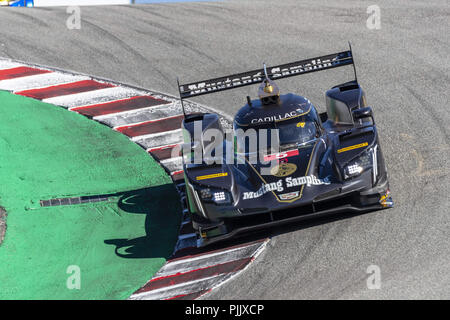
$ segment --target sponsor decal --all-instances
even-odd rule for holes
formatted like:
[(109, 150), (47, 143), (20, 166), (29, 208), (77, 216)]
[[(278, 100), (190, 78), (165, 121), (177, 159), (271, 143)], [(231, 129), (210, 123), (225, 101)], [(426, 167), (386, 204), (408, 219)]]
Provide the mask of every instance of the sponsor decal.
[(293, 149), (295, 150), (291, 150), (280, 153), (272, 154), (264, 156), (264, 161), (270, 161), (277, 160), (290, 157), (299, 155), (299, 150), (297, 149)]
[[(265, 77), (262, 70), (258, 70), (209, 80), (200, 82), (182, 85), (180, 86), (180, 90), (183, 96), (184, 97), (222, 90), (254, 83), (259, 83), (263, 81)], [(271, 79), (275, 79), (308, 72), (325, 68), (329, 68), (340, 64), (340, 58), (337, 54), (311, 59), (305, 60), (268, 68), (268, 72)]]
[(308, 187), (312, 185), (328, 185), (332, 182), (329, 181), (329, 177), (328, 177), (321, 179), (317, 178), (313, 175), (309, 175), (311, 176), (297, 177), (288, 177), (285, 179), (286, 185), (287, 188), (292, 187), (304, 185), (308, 186)]
[(258, 198), (268, 192), (275, 191), (281, 192), (284, 190), (283, 186), (283, 182), (281, 179), (276, 182), (273, 182), (268, 184), (264, 184), (255, 192), (244, 192), (243, 195), (243, 200), (250, 199)]
[(350, 146), (348, 147), (342, 148), (337, 150), (337, 153), (340, 153), (356, 149), (361, 148), (367, 146), (368, 146), (368, 142), (366, 142), (359, 144)]
[(288, 200), (298, 197), (299, 193), (299, 191), (295, 191), (295, 192), (286, 193), (284, 194), (280, 194), (279, 197), (281, 200)]
[[(262, 185), (256, 192), (243, 192), (243, 200), (251, 199), (255, 199), (260, 197), (268, 192), (275, 191), (279, 192), (283, 192), (287, 188), (294, 187), (298, 187), (304, 185), (308, 187), (315, 185), (327, 185), (331, 183), (328, 177), (321, 179), (318, 178), (313, 175), (308, 176), (298, 177), (288, 177), (284, 179), (279, 179), (278, 181)], [(299, 191), (291, 192), (279, 195), (280, 200), (289, 200), (294, 198), (299, 195)]]
[(272, 121), (282, 120), (294, 117), (303, 113), (304, 113), (303, 109), (296, 109), (296, 110), (289, 112), (285, 112), (284, 114), (280, 114), (271, 116), (263, 117), (265, 118), (260, 118), (252, 119), (251, 122), (252, 124), (255, 123), (274, 122)]
[(271, 169), (271, 173), (273, 176), (280, 177), (284, 177), (292, 174), (297, 170), (297, 166), (295, 164), (291, 163), (284, 163), (284, 162), (277, 165)]
[(228, 173), (226, 172), (224, 173), (217, 173), (208, 175), (198, 176), (196, 178), (197, 181), (200, 180), (210, 179), (215, 178), (228, 176)]
[(335, 57), (330, 59), (322, 59), (318, 58), (305, 62), (303, 61), (297, 64), (293, 63), (284, 67), (274, 67), (269, 70), (273, 75), (274, 80), (279, 77), (291, 75), (300, 73), (314, 70), (332, 66), (339, 57)]
[[(212, 81), (195, 83), (186, 85), (187, 86), (187, 90), (190, 95), (221, 90), (251, 83), (258, 83), (263, 81), (264, 77), (261, 71), (256, 73), (248, 76), (232, 78), (229, 77), (220, 79), (217, 81)], [(186, 90), (185, 86), (180, 86), (181, 92)]]
[(299, 122), (299, 124), (298, 122), (296, 126), (299, 127), (304, 128), (305, 124), (305, 122)]

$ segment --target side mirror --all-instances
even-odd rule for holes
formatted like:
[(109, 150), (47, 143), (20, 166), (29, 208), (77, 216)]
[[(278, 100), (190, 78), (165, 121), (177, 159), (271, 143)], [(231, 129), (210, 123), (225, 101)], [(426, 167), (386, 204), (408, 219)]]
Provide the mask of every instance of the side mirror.
[(359, 108), (352, 111), (353, 117), (356, 121), (357, 120), (369, 117), (373, 118), (372, 113), (372, 108), (370, 107), (365, 107), (363, 108)]

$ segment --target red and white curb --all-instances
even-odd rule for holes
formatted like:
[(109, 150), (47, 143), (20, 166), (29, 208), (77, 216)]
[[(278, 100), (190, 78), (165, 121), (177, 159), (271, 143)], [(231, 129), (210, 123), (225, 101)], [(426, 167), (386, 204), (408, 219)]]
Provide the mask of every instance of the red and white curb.
[[(62, 107), (85, 116), (110, 127), (114, 130), (120, 132), (142, 147), (157, 160), (172, 178), (180, 195), (183, 207), (182, 222), (179, 238), (174, 254), (179, 256), (180, 252), (196, 245), (196, 236), (192, 229), (186, 207), (181, 157), (175, 151), (183, 142), (181, 123), (183, 119), (180, 102), (176, 97), (81, 74), (0, 58), (0, 89)], [(151, 280), (133, 294), (129, 299), (194, 299), (210, 291), (236, 275), (247, 267), (265, 247), (268, 239), (261, 240), (211, 252), (195, 253), (169, 260)], [(210, 112), (209, 108), (188, 101), (184, 104), (187, 112)], [(223, 116), (221, 120), (224, 127), (230, 128), (230, 121)]]
[(169, 260), (157, 274), (146, 284), (132, 295), (129, 299), (138, 300), (146, 299), (155, 300), (188, 300), (195, 299), (209, 292), (213, 289), (222, 284), (247, 268), (263, 250), (268, 240), (266, 239), (215, 251), (192, 255), (177, 259)]

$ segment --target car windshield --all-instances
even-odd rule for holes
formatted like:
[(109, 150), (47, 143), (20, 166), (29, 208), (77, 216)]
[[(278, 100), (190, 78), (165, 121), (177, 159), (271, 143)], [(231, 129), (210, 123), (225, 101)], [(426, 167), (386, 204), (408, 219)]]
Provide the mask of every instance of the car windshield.
[(246, 153), (246, 154), (258, 151), (263, 152), (270, 149), (272, 145), (275, 147), (277, 142), (273, 139), (279, 138), (279, 150), (285, 150), (288, 148), (295, 147), (313, 140), (319, 135), (318, 127), (315, 121), (308, 115), (302, 117), (285, 121), (281, 121), (262, 124), (245, 129), (241, 128), (243, 131), (243, 135), (236, 132), (237, 152), (240, 153)]
[(277, 128), (279, 129), (280, 146), (282, 146), (296, 143), (299, 144), (305, 143), (312, 140), (316, 137), (318, 132), (316, 122), (309, 120), (305, 121), (301, 120), (299, 121), (291, 122), (284, 124), (277, 124)]

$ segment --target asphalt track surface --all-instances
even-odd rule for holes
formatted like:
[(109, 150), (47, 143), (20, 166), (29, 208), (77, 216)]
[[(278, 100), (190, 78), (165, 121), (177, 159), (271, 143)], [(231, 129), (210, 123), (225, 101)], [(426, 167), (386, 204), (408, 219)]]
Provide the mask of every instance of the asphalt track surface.
[[(359, 80), (366, 92), (369, 104), (373, 107), (388, 168), (395, 208), (362, 215), (339, 217), (270, 230), (272, 240), (265, 251), (248, 270), (205, 297), (211, 299), (349, 299), (450, 298), (450, 145), (448, 93), (450, 42), (448, 33), (450, 8), (447, 1), (375, 1), (381, 9), (381, 30), (371, 30), (366, 27), (367, 7), (375, 3), (364, 1), (238, 1), (106, 7), (82, 7), (81, 12), (81, 30), (66, 29), (67, 14), (64, 8), (0, 9), (0, 56), (77, 71), (176, 95), (176, 76), (185, 82), (210, 78), (258, 68), (265, 62), (269, 65), (288, 62), (347, 49), (347, 40), (352, 41)], [(352, 68), (344, 68), (277, 81), (282, 92), (295, 92), (307, 96), (319, 110), (324, 110), (324, 91), (334, 85), (352, 78)], [(232, 116), (244, 102), (247, 94), (255, 96), (257, 87), (248, 87), (194, 99)], [(378, 265), (381, 271), (381, 289), (369, 290), (366, 283), (369, 265)]]

